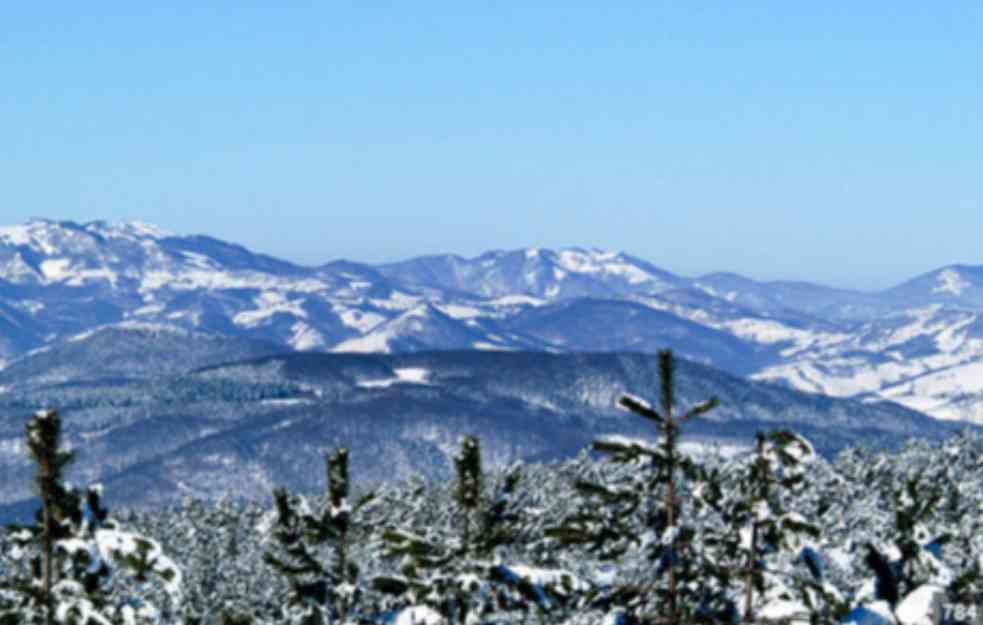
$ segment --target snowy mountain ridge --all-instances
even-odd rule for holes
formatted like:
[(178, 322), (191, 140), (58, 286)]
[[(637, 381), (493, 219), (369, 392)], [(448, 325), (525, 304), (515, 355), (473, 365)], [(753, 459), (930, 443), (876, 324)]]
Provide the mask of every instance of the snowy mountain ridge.
[(470, 259), (454, 255), (430, 255), (376, 266), (348, 261), (333, 261), (317, 267), (304, 267), (207, 236), (179, 236), (148, 223), (64, 222), (35, 219), (24, 224), (0, 227), (0, 359), (9, 367), (31, 352), (103, 327), (124, 323), (148, 323), (307, 351), (412, 352), (439, 349), (647, 352), (670, 346), (682, 356), (731, 372), (808, 391), (843, 397), (889, 399), (940, 418), (983, 421), (983, 323), (983, 267), (955, 264), (924, 274), (883, 292), (863, 293), (803, 282), (760, 282), (728, 272), (689, 278), (676, 275), (626, 253), (586, 248), (495, 250)]

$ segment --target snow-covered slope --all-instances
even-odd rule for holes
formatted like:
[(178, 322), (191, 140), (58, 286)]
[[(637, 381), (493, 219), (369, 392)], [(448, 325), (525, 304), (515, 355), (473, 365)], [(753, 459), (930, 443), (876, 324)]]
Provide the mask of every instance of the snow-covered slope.
[(891, 302), (875, 294), (832, 288), (806, 282), (776, 281), (759, 282), (736, 274), (722, 272), (705, 275), (693, 281), (693, 287), (757, 313), (772, 316), (785, 316), (791, 313), (805, 314), (838, 322), (875, 319), (890, 309)]
[(983, 421), (983, 384), (979, 375), (983, 370), (983, 316), (978, 312), (948, 308), (937, 305), (911, 309), (861, 326), (840, 340), (797, 354), (787, 362), (768, 367), (753, 375), (755, 379), (783, 382), (797, 389), (844, 397), (865, 396), (889, 399), (940, 418)]
[(385, 353), (422, 351), (430, 349), (456, 349), (465, 346), (473, 348), (508, 349), (508, 342), (497, 336), (489, 336), (477, 329), (469, 326), (467, 321), (455, 319), (427, 302), (416, 306), (388, 321), (381, 323), (362, 336), (344, 341), (336, 345), (332, 350), (339, 352)]
[(935, 304), (975, 309), (983, 308), (983, 266), (952, 265), (926, 273), (889, 290), (886, 294), (904, 302), (910, 306), (925, 306)]
[(141, 320), (254, 339), (273, 341), (297, 349), (323, 349), (362, 333), (368, 325), (385, 320), (412, 302), (396, 298), (396, 310), (391, 312), (391, 300), (396, 294), (386, 284), (368, 283), (363, 276), (347, 277), (343, 268), (305, 268), (205, 236), (177, 237), (145, 224), (72, 223), (35, 220), (24, 225), (0, 228), (0, 307), (19, 307), (25, 319), (14, 320), (21, 325), (31, 322), (30, 332), (0, 331), (0, 354), (11, 356), (24, 349), (10, 343), (14, 334), (24, 336), (28, 350), (43, 341), (70, 336), (97, 326), (128, 320)]

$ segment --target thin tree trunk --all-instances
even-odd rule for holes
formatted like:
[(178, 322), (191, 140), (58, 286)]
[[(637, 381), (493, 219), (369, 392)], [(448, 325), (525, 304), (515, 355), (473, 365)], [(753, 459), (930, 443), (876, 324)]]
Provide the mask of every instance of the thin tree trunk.
[(41, 480), (42, 518), (43, 526), (42, 586), (46, 625), (53, 625), (52, 585), (53, 567), (53, 553), (51, 495), (52, 467), (47, 457), (40, 457)]
[[(746, 574), (745, 621), (751, 622), (753, 615), (753, 588), (754, 574), (757, 558), (756, 549), (758, 525), (756, 508), (752, 505), (751, 534), (751, 542), (749, 550)], [(757, 453), (753, 467), (752, 476), (754, 487), (760, 500), (766, 502), (768, 497), (767, 476), (763, 467), (764, 439), (760, 432), (757, 437), (756, 449)]]
[[(667, 522), (669, 528), (673, 528), (676, 522), (674, 473), (675, 469), (674, 457), (675, 439), (674, 425), (671, 413), (671, 406), (667, 406), (666, 419), (666, 447), (668, 476), (666, 498)], [(669, 546), (670, 552), (670, 557), (668, 573), (668, 584), (670, 620), (674, 625), (678, 624), (679, 619), (677, 601), (677, 577), (673, 558), (675, 558), (675, 537)]]
[[(342, 584), (346, 584), (348, 580), (347, 567), (347, 546), (346, 542), (347, 536), (347, 532), (338, 538), (340, 539), (338, 554), (340, 578)], [(347, 615), (350, 598), (346, 596), (340, 601), (339, 609), (340, 623), (343, 625), (347, 622)]]
[(756, 564), (756, 543), (758, 526), (756, 521), (752, 521), (751, 538), (750, 553), (749, 551), (746, 573), (746, 584), (745, 611), (744, 620), (751, 623), (753, 616), (753, 590), (754, 572)]

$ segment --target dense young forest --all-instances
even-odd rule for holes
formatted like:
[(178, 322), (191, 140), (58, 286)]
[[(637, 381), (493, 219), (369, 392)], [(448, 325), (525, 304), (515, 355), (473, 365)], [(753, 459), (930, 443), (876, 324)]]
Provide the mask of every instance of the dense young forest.
[(164, 510), (111, 512), (102, 507), (100, 487), (72, 487), (61, 475), (73, 455), (62, 447), (59, 414), (47, 410), (28, 419), (27, 446), (36, 464), (36, 490), (42, 503), (34, 524), (8, 526), (0, 536), (0, 625), (63, 623), (80, 625), (146, 623), (216, 624), (441, 623), (659, 624), (712, 623), (978, 623), (983, 569), (983, 440), (968, 432), (936, 445), (916, 440), (893, 453), (856, 446), (829, 460), (817, 455), (807, 439), (791, 431), (760, 432), (749, 452), (726, 454), (712, 448), (684, 454), (679, 444), (689, 419), (715, 409), (713, 398), (694, 406), (675, 405), (673, 354), (660, 353), (661, 386), (654, 402), (626, 396), (619, 405), (652, 425), (651, 438), (603, 437), (573, 460), (551, 465), (516, 465), (496, 470), (483, 469), (479, 439), (462, 438), (452, 481), (437, 483), (417, 478), (360, 489), (350, 485), (349, 460), (359, 449), (338, 449), (325, 460), (325, 491), (317, 495), (274, 490), (272, 506), (226, 498), (216, 503), (190, 499)]

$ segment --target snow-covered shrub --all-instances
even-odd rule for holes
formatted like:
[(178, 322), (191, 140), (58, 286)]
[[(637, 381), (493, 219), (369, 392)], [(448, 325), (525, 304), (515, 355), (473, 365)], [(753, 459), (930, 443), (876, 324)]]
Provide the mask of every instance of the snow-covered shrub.
[[(101, 504), (101, 486), (90, 487), (83, 493), (64, 482), (63, 471), (74, 455), (61, 447), (61, 418), (51, 410), (36, 413), (26, 426), (28, 447), (38, 469), (36, 482), (42, 505), (33, 525), (12, 525), (7, 528), (11, 569), (0, 581), (0, 620), (4, 625), (50, 623), (74, 625), (94, 625), (160, 623), (162, 616), (158, 609), (135, 591), (154, 580), (158, 581), (172, 602), (180, 600), (181, 570), (163, 551), (158, 543), (137, 533), (125, 531)], [(117, 574), (120, 569), (130, 572), (129, 580)]]
[[(177, 614), (184, 625), (224, 625), (274, 622), (280, 616), (282, 604), (289, 590), (286, 580), (279, 576), (258, 574), (265, 568), (262, 558), (265, 540), (269, 540), (275, 513), (259, 503), (238, 502), (229, 497), (209, 502), (186, 496), (178, 505), (151, 512), (131, 512), (131, 525), (167, 545), (167, 552), (183, 566), (185, 580), (183, 596)], [(268, 520), (268, 531), (260, 531), (255, 527)]]
[[(265, 561), (276, 571), (289, 578), (291, 589), (287, 610), (290, 624), (321, 625), (334, 622), (347, 623), (350, 612), (360, 598), (359, 567), (349, 556), (353, 511), (358, 510), (371, 500), (371, 494), (365, 496), (353, 507), (349, 501), (348, 451), (341, 447), (327, 460), (328, 498), (321, 512), (314, 512), (307, 498), (301, 496), (291, 497), (283, 488), (274, 492), (277, 514), (273, 537), (274, 543), (264, 556)], [(332, 552), (326, 565), (319, 556), (318, 549), (322, 546), (329, 546)]]
[(382, 535), (386, 543), (384, 556), (399, 561), (399, 575), (380, 575), (373, 581), (376, 589), (394, 596), (404, 605), (430, 607), (452, 623), (469, 623), (475, 621), (479, 614), (551, 609), (573, 590), (573, 574), (555, 570), (549, 572), (504, 562), (501, 553), (510, 546), (530, 539), (524, 503), (518, 496), (517, 488), (521, 479), (521, 468), (517, 465), (510, 467), (493, 486), (489, 486), (481, 466), (480, 443), (476, 437), (462, 437), (460, 451), (455, 460), (456, 478), (444, 513), (435, 517), (412, 517), (409, 524), (388, 527)]
[(718, 402), (713, 398), (678, 416), (674, 416), (675, 362), (671, 350), (659, 352), (661, 394), (660, 411), (638, 398), (626, 396), (619, 401), (621, 406), (656, 424), (661, 438), (659, 444), (618, 436), (605, 437), (594, 441), (593, 449), (608, 454), (611, 461), (630, 467), (631, 471), (616, 483), (579, 482), (575, 485), (585, 499), (585, 508), (546, 533), (566, 546), (585, 545), (601, 559), (618, 559), (631, 550), (639, 550), (647, 564), (645, 576), (638, 581), (614, 583), (605, 591), (592, 593), (587, 600), (588, 605), (609, 611), (622, 611), (630, 618), (645, 621), (664, 617), (671, 624), (695, 618), (706, 603), (705, 588), (699, 583), (700, 567), (692, 544), (697, 529), (690, 523), (685, 509), (692, 497), (683, 498), (682, 478), (699, 479), (702, 473), (692, 458), (680, 452), (677, 444), (681, 426), (688, 420), (712, 410)]
[(798, 511), (800, 494), (806, 489), (806, 473), (817, 458), (812, 446), (805, 438), (788, 431), (780, 430), (768, 434), (757, 433), (754, 453), (731, 461), (725, 468), (706, 471), (695, 496), (717, 515), (719, 523), (709, 523), (699, 537), (700, 558), (704, 586), (717, 588), (717, 613), (725, 606), (733, 610), (739, 605), (744, 620), (751, 621), (757, 617), (795, 619), (801, 622), (834, 621), (846, 613), (844, 599), (835, 587), (825, 580), (821, 555), (814, 546), (820, 539), (821, 531), (816, 519), (809, 520)]
[[(969, 566), (958, 573), (942, 561), (943, 547), (955, 537), (951, 523), (946, 523), (945, 510), (959, 509), (959, 487), (947, 463), (935, 463), (931, 466), (919, 466), (913, 462), (894, 474), (890, 486), (890, 509), (885, 511), (893, 521), (880, 536), (875, 535), (865, 542), (864, 562), (873, 574), (857, 593), (856, 600), (863, 604), (884, 603), (892, 615), (901, 623), (920, 621), (930, 616), (938, 597), (949, 596), (948, 601), (957, 603), (966, 590), (979, 584), (979, 558), (972, 559)], [(954, 449), (950, 447), (942, 454), (951, 455)]]

